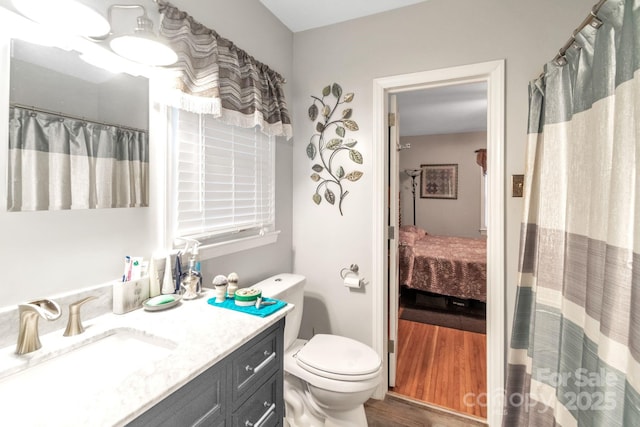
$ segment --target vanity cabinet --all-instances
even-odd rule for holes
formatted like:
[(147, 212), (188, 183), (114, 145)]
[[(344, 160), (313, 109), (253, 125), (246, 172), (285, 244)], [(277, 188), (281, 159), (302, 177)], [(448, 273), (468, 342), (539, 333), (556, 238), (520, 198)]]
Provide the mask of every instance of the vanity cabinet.
[(281, 426), (284, 414), (283, 383), (283, 338), (284, 318), (277, 323), (230, 354), (131, 422), (128, 426), (133, 427), (163, 426), (234, 427), (266, 427)]

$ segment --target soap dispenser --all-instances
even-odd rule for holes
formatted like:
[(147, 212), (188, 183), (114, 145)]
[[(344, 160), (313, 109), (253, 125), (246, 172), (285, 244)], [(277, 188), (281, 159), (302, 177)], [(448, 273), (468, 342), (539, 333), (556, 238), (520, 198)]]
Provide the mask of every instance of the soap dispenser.
[(199, 245), (196, 243), (191, 251), (191, 255), (190, 264), (193, 259), (193, 270), (194, 274), (198, 277), (197, 292), (199, 295), (202, 291), (202, 279), (201, 266), (199, 258)]
[(197, 298), (201, 294), (202, 282), (202, 277), (199, 271), (199, 264), (197, 261), (197, 251), (192, 250), (188, 263), (188, 269), (181, 275), (181, 286), (184, 290), (183, 299), (192, 299)]

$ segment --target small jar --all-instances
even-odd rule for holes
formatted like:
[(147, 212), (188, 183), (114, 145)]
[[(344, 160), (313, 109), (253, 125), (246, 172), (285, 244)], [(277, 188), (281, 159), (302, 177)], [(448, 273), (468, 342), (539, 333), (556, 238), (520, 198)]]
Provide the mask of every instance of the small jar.
[(238, 288), (238, 282), (239, 278), (237, 274), (234, 272), (230, 274), (229, 274), (227, 278), (228, 285), (227, 286), (227, 297), (230, 298), (234, 298), (235, 293)]

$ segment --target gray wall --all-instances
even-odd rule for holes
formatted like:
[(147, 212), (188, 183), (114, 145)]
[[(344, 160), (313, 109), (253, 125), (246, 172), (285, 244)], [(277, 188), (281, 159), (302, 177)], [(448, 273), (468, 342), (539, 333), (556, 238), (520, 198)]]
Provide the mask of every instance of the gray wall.
[[(506, 149), (505, 188), (512, 174), (523, 174), (528, 108), (528, 82), (540, 74), (545, 63), (551, 60), (592, 6), (592, 0), (541, 1), (517, 0), (429, 0), (429, 1), (386, 13), (294, 34), (294, 116), (296, 144), (294, 148), (294, 271), (308, 276), (307, 290), (311, 308), (305, 308), (302, 330), (305, 335), (327, 329), (372, 344), (372, 297), (371, 286), (363, 292), (349, 292), (341, 283), (339, 269), (357, 262), (364, 277), (371, 277), (372, 217), (371, 193), (378, 190), (372, 181), (372, 153), (384, 147), (372, 147), (372, 81), (376, 78), (502, 59), (506, 62)], [(313, 125), (306, 116), (311, 96), (333, 81), (340, 83), (346, 92), (356, 92), (351, 106), (360, 128), (357, 136), (364, 159), (363, 178), (349, 187), (350, 193), (345, 202), (343, 218), (327, 204), (316, 207), (311, 198), (315, 184), (309, 179), (311, 163), (305, 153), (305, 143), (313, 132)], [(506, 197), (506, 273), (508, 326), (513, 312), (517, 275), (517, 264), (522, 200)]]
[(148, 79), (140, 76), (136, 77), (123, 73), (116, 74), (102, 70), (80, 59), (77, 52), (33, 44), (18, 40), (13, 40), (12, 47), (10, 83), (11, 89), (10, 98), (11, 102), (27, 106), (32, 106), (54, 112), (94, 121), (148, 130), (149, 112), (149, 88)]
[[(163, 217), (163, 208), (153, 194), (165, 192), (162, 164), (151, 164), (152, 174), (151, 185), (153, 189), (149, 208), (46, 212), (8, 213), (0, 207), (0, 261), (4, 275), (0, 283), (0, 306), (9, 306), (28, 300), (109, 282), (122, 274), (124, 255), (148, 256), (158, 248), (158, 229)], [(258, 2), (253, 0), (220, 0), (213, 2), (202, 0), (173, 0), (173, 4), (194, 16), (198, 20), (233, 42), (292, 81), (292, 33)], [(292, 142), (278, 140), (276, 147), (276, 225), (281, 231), (277, 244), (203, 262), (205, 281), (210, 284), (213, 274), (227, 274), (233, 270), (238, 273), (243, 284), (260, 279), (271, 273), (292, 270), (291, 242)], [(0, 84), (0, 93), (8, 106), (8, 52), (5, 46), (0, 52), (3, 56)], [(154, 139), (152, 127), (151, 151), (164, 150), (166, 142)], [(6, 149), (0, 151), (0, 165), (6, 164)], [(1, 201), (6, 198), (6, 181), (2, 180)], [(289, 84), (285, 89), (287, 97), (291, 100), (292, 90)], [(6, 136), (6, 124), (0, 131)], [(6, 114), (6, 106), (0, 112)]]
[(468, 237), (480, 237), (481, 217), (481, 168), (477, 165), (475, 149), (486, 148), (486, 131), (455, 134), (411, 136), (401, 138), (401, 145), (410, 144), (410, 148), (401, 151), (399, 155), (401, 204), (401, 224), (413, 224), (413, 201), (411, 189), (411, 179), (403, 170), (408, 169), (419, 169), (422, 164), (458, 164), (458, 199), (429, 199), (420, 197), (420, 176), (416, 180), (416, 225), (424, 229), (431, 234), (440, 235)]
[[(276, 245), (206, 262), (205, 274), (235, 270), (247, 281), (290, 268), (308, 277), (303, 335), (330, 330), (371, 344), (372, 297), (370, 291), (351, 292), (341, 284), (339, 269), (357, 262), (365, 279), (371, 275), (371, 241), (372, 219), (370, 194), (375, 190), (371, 178), (372, 152), (383, 148), (371, 146), (372, 102), (372, 82), (375, 78), (500, 59), (506, 59), (506, 188), (512, 174), (523, 174), (527, 116), (527, 83), (540, 74), (544, 63), (551, 59), (591, 8), (593, 0), (538, 1), (516, 0), (432, 0), (402, 9), (293, 35), (256, 0), (173, 0), (175, 4), (284, 75), (289, 81), (286, 91), (293, 116), (296, 143), (277, 143), (278, 192), (277, 223), (283, 231)], [(158, 203), (152, 199), (150, 209), (114, 209), (91, 211), (12, 213), (0, 212), (0, 257), (5, 274), (0, 289), (4, 306), (41, 296), (105, 282), (119, 275), (124, 254), (148, 254), (155, 249)], [(318, 207), (312, 202), (313, 183), (309, 178), (311, 164), (305, 154), (306, 143), (313, 130), (307, 115), (310, 97), (335, 80), (348, 92), (355, 92), (353, 119), (361, 126), (357, 136), (364, 159), (363, 178), (349, 187), (350, 193), (344, 203), (345, 217), (326, 204)], [(506, 197), (506, 231), (507, 309), (511, 316), (514, 302), (522, 200)], [(151, 185), (161, 186), (156, 177)], [(161, 143), (151, 149), (164, 149)]]

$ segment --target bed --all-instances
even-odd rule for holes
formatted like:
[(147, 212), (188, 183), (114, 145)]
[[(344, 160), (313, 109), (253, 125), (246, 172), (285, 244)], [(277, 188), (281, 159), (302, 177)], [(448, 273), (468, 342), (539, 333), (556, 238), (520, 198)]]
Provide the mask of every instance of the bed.
[(430, 235), (424, 230), (415, 226), (404, 226), (400, 228), (399, 239), (399, 267), (400, 285), (404, 285), (409, 288), (462, 299), (470, 299), (486, 302), (486, 239)]

